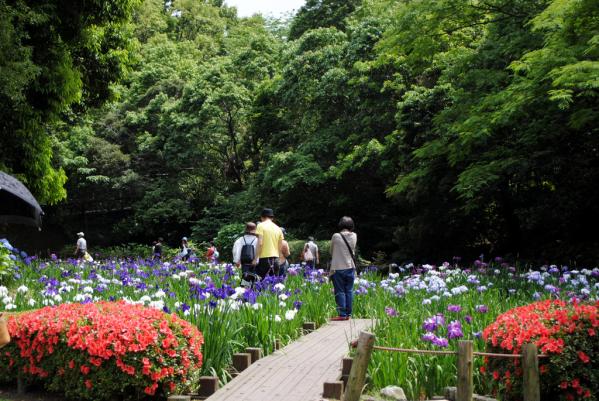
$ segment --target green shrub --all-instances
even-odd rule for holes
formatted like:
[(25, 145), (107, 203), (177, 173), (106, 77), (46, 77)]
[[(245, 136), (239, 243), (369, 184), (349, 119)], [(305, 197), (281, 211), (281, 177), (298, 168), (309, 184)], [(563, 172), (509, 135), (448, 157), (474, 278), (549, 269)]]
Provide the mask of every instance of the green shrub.
[(236, 239), (243, 235), (245, 228), (245, 224), (240, 223), (236, 223), (223, 226), (219, 231), (216, 238), (214, 240), (216, 246), (219, 253), (219, 260), (221, 261), (228, 262), (232, 261), (232, 248), (234, 243)]

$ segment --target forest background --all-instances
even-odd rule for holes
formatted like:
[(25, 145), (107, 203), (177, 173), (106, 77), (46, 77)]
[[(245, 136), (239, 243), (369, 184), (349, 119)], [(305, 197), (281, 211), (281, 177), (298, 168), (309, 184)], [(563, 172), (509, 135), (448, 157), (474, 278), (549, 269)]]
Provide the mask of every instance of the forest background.
[(42, 233), (9, 227), (0, 228), (16, 245), (44, 252), (74, 241), (74, 233), (84, 230), (92, 247), (132, 242), (147, 243), (161, 235), (173, 246), (186, 234), (201, 241), (212, 238), (226, 225), (256, 219), (262, 206), (274, 207), (279, 221), (298, 239), (310, 235), (329, 239), (341, 215), (354, 216), (363, 254), (381, 251), (396, 260), (437, 261), (455, 256), (502, 255), (537, 261), (595, 263), (599, 254), (599, 0), (308, 0), (295, 16), (278, 19), (260, 17), (242, 18), (220, 0), (40, 0), (0, 0), (0, 168), (22, 179), (42, 203), (46, 214)]

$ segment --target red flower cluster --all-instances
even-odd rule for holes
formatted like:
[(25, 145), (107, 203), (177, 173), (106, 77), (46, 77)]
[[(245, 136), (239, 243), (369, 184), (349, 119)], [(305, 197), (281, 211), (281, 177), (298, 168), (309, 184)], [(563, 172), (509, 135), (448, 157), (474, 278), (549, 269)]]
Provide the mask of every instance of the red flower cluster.
[[(599, 352), (599, 342), (596, 336), (596, 329), (599, 325), (599, 302), (591, 304), (568, 303), (561, 300), (547, 300), (512, 309), (499, 316), (496, 321), (483, 331), (483, 336), (489, 349), (494, 352), (507, 352), (519, 354), (524, 343), (535, 343), (541, 352), (549, 357), (540, 360), (542, 400), (565, 400), (588, 399), (599, 394), (599, 364), (596, 357)], [(494, 381), (496, 390), (501, 389), (505, 400), (521, 400), (521, 383), (522, 371), (519, 359), (509, 360), (505, 358), (485, 358), (484, 366), (480, 369), (482, 373), (490, 376)]]
[(165, 393), (174, 390), (176, 386), (190, 381), (190, 371), (201, 367), (203, 337), (197, 328), (174, 315), (168, 315), (158, 310), (120, 301), (83, 304), (65, 304), (55, 307), (48, 307), (9, 319), (9, 328), (13, 341), (0, 356), (0, 373), (4, 368), (6, 376), (15, 375), (18, 370), (37, 380), (42, 380), (50, 389), (64, 391), (72, 398), (101, 400), (129, 394), (142, 395), (155, 395), (159, 389)]

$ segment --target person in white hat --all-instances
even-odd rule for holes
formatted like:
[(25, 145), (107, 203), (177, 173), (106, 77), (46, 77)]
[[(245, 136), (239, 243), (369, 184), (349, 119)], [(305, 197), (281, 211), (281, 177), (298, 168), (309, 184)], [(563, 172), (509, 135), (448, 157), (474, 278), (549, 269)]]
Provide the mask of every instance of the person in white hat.
[(84, 237), (84, 232), (80, 232), (76, 234), (79, 237), (77, 241), (75, 253), (75, 257), (78, 259), (83, 259), (87, 251), (87, 243)]

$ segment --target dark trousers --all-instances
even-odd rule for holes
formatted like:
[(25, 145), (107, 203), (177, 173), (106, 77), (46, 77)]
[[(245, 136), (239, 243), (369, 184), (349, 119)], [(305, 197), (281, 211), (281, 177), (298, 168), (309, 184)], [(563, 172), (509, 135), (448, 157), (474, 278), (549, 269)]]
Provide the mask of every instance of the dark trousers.
[(242, 264), (241, 267), (241, 286), (244, 287), (253, 287), (254, 284), (256, 280), (256, 276), (255, 269), (254, 265), (250, 264)]
[(256, 273), (263, 279), (270, 275), (274, 275), (279, 276), (279, 264), (278, 257), (271, 257), (269, 258), (260, 258), (256, 267)]
[(338, 316), (347, 317), (352, 315), (353, 298), (354, 270), (350, 268), (351, 269), (335, 270), (335, 271), (331, 278), (334, 287), (335, 299), (337, 306)]

